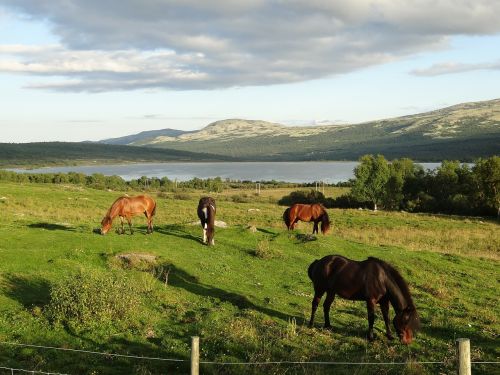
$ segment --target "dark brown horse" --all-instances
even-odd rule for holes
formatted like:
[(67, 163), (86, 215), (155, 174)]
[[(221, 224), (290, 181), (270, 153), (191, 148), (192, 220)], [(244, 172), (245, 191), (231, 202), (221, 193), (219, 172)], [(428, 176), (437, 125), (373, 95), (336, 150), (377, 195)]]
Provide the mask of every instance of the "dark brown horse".
[(199, 204), (197, 209), (197, 213), (200, 220), (201, 225), (203, 229), (203, 242), (210, 246), (215, 244), (214, 240), (215, 224), (215, 219), (216, 209), (215, 200), (210, 197), (204, 197), (200, 199)]
[(395, 313), (393, 324), (402, 343), (407, 344), (411, 343), (415, 332), (419, 327), (419, 318), (408, 287), (406, 283), (396, 269), (387, 263), (379, 259), (371, 257), (363, 261), (354, 261), (338, 255), (331, 255), (315, 261), (308, 267), (308, 274), (313, 283), (315, 292), (312, 304), (312, 311), (309, 326), (312, 327), (316, 310), (323, 295), (326, 291), (326, 298), (323, 305), (324, 312), (325, 328), (330, 328), (329, 310), (336, 294), (345, 299), (353, 300), (366, 301), (369, 322), (368, 339), (374, 340), (373, 328), (375, 314), (374, 310), (377, 303), (380, 305), (386, 329), (386, 338), (393, 339), (389, 324), (389, 303), (393, 306)]
[(321, 230), (324, 235), (329, 231), (330, 227), (330, 222), (328, 214), (325, 207), (320, 204), (299, 204), (297, 203), (286, 209), (283, 215), (283, 218), (288, 230), (293, 230), (296, 224), (299, 220), (307, 222), (314, 221), (313, 234), (318, 232), (318, 223), (321, 222)]
[(148, 225), (147, 232), (148, 234), (153, 232), (153, 225), (152, 221), (156, 211), (156, 203), (152, 198), (143, 195), (133, 197), (123, 196), (115, 200), (115, 201), (107, 212), (101, 223), (102, 227), (101, 232), (102, 235), (106, 234), (112, 226), (113, 220), (119, 215), (121, 222), (121, 231), (118, 233), (125, 234), (124, 225), (124, 218), (128, 221), (130, 231), (133, 235), (131, 217), (139, 214), (143, 214), (146, 216)]

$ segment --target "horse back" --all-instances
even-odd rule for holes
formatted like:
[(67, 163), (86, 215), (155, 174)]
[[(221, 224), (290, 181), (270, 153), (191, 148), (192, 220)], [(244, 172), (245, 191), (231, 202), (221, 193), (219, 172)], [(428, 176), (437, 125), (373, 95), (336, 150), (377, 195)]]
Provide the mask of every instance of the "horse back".
[(138, 214), (146, 212), (154, 214), (156, 207), (156, 203), (153, 199), (148, 196), (144, 195), (140, 195), (132, 197), (124, 196), (117, 199), (114, 204), (116, 207), (119, 215), (134, 214)]
[(360, 262), (349, 259), (339, 255), (330, 255), (312, 263), (309, 272), (314, 285), (316, 289), (333, 292), (344, 298), (354, 300), (364, 300), (370, 296), (377, 296), (385, 294), (384, 277), (385, 274), (382, 268), (375, 262), (362, 261)]

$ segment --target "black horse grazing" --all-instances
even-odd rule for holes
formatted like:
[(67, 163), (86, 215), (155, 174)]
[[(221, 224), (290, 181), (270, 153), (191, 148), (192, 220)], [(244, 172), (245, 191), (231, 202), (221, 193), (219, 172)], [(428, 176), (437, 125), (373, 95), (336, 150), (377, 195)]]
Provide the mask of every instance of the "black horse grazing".
[(313, 326), (315, 312), (324, 293), (328, 294), (323, 304), (324, 312), (325, 328), (330, 328), (329, 310), (336, 294), (345, 299), (353, 300), (366, 301), (367, 306), (369, 327), (368, 332), (368, 340), (374, 340), (373, 328), (375, 314), (374, 310), (377, 303), (380, 305), (386, 328), (386, 335), (388, 339), (393, 339), (389, 323), (389, 302), (393, 307), (396, 313), (393, 323), (397, 333), (402, 343), (407, 344), (411, 343), (414, 333), (419, 327), (419, 318), (412, 300), (408, 286), (396, 269), (387, 263), (379, 259), (371, 257), (363, 261), (354, 261), (338, 255), (331, 255), (315, 261), (308, 267), (308, 274), (313, 283), (315, 293), (312, 303), (312, 312), (309, 327)]
[(214, 242), (215, 220), (216, 209), (215, 200), (210, 197), (204, 197), (200, 199), (199, 204), (197, 209), (197, 213), (200, 220), (203, 231), (203, 242), (210, 246), (215, 244)]

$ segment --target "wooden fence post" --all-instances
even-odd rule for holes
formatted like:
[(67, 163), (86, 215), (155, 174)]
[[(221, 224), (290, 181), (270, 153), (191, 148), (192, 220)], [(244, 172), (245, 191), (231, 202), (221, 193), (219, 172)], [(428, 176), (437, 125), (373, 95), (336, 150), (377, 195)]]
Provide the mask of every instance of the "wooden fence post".
[(458, 375), (471, 375), (471, 369), (470, 346), (470, 340), (466, 338), (460, 338), (456, 340), (457, 344), (457, 371)]
[(191, 370), (190, 374), (193, 375), (199, 375), (199, 338), (198, 336), (194, 336), (190, 339), (192, 339), (191, 344)]

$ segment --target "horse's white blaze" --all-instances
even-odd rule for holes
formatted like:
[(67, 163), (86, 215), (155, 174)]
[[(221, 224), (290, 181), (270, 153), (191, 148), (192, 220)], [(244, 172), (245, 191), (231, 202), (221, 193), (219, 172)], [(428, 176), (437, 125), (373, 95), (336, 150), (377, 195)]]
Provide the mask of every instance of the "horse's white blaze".
[(202, 210), (204, 214), (206, 220), (208, 217), (207, 206), (206, 208), (205, 206)]

